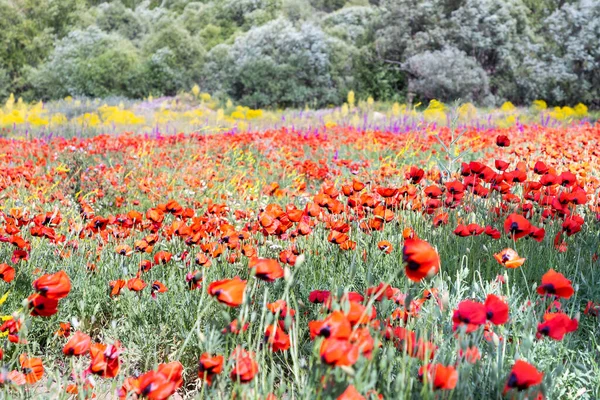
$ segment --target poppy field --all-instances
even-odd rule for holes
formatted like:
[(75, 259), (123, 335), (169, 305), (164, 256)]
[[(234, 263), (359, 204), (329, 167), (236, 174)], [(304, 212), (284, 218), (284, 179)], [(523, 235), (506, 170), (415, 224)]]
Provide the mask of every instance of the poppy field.
[(5, 398), (238, 399), (600, 399), (600, 124), (581, 120), (542, 124), (537, 117), (523, 123), (445, 125), (425, 120), (399, 127), (347, 122), (340, 111), (338, 121), (322, 118), (309, 127), (283, 122), (270, 128), (160, 132), (122, 131), (90, 135), (26, 134), (16, 125), (4, 129), (0, 142), (0, 234), (1, 392)]

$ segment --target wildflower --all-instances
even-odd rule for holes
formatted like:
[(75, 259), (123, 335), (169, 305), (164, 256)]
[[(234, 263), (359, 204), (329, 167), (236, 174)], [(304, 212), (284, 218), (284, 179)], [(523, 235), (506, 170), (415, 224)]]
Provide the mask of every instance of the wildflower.
[(534, 366), (522, 360), (517, 360), (513, 366), (506, 383), (503, 394), (506, 394), (509, 390), (514, 388), (520, 391), (528, 389), (529, 387), (541, 384), (543, 379), (543, 373), (539, 372)]
[(218, 301), (232, 307), (236, 307), (242, 304), (247, 281), (243, 280), (236, 276), (235, 278), (222, 280), (211, 283), (208, 288), (208, 293), (212, 296), (216, 297)]
[(233, 352), (230, 358), (234, 359), (234, 364), (229, 377), (234, 381), (238, 381), (242, 383), (248, 383), (255, 377), (259, 370), (259, 366), (254, 359), (254, 353), (246, 351), (238, 347)]
[(426, 277), (430, 277), (438, 273), (440, 266), (440, 257), (430, 244), (422, 240), (414, 238), (410, 238), (405, 240), (403, 251), (403, 259), (406, 264), (405, 272), (410, 280), (417, 282)]
[(198, 370), (198, 377), (203, 380), (210, 386), (215, 376), (221, 373), (223, 369), (224, 359), (222, 355), (211, 356), (209, 353), (203, 353), (200, 357), (199, 361)]
[(452, 366), (446, 366), (439, 364), (430, 364), (420, 367), (419, 374), (420, 379), (423, 380), (425, 373), (427, 377), (427, 381), (432, 382), (434, 390), (451, 390), (456, 387), (458, 380), (458, 371)]
[(541, 285), (537, 289), (538, 294), (543, 295), (548, 294), (567, 299), (573, 296), (574, 290), (571, 284), (571, 281), (566, 278), (562, 274), (550, 269), (547, 273), (543, 275)]
[(54, 274), (47, 274), (42, 276), (34, 281), (33, 284), (34, 289), (41, 295), (52, 300), (58, 300), (67, 296), (70, 291), (71, 287), (70, 279), (65, 272), (62, 270)]
[(507, 248), (498, 253), (494, 254), (494, 258), (502, 265), (503, 265), (507, 268), (517, 268), (523, 265), (526, 259), (519, 256), (515, 250)]
[(537, 328), (537, 335), (538, 340), (542, 336), (546, 336), (559, 341), (563, 339), (565, 334), (576, 331), (578, 327), (578, 320), (569, 318), (566, 314), (560, 312), (556, 313), (546, 313), (544, 316), (544, 322), (539, 324)]
[(74, 333), (74, 334), (65, 345), (63, 348), (63, 354), (70, 356), (77, 356), (85, 354), (89, 351), (91, 342), (90, 336), (82, 332), (78, 331)]

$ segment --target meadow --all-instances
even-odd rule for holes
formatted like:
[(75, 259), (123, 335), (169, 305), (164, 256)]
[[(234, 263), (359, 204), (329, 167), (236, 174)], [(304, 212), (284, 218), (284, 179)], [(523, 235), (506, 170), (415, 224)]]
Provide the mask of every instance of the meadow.
[(353, 92), (341, 108), (262, 111), (216, 101), (198, 88), (175, 97), (140, 101), (72, 99), (32, 104), (11, 97), (0, 110), (0, 212), (1, 394), (2, 398), (127, 399), (205, 398), (210, 399), (600, 399), (600, 165), (600, 125), (583, 104), (550, 108), (542, 100), (523, 108), (507, 103), (496, 109), (436, 102), (412, 106), (355, 99)]

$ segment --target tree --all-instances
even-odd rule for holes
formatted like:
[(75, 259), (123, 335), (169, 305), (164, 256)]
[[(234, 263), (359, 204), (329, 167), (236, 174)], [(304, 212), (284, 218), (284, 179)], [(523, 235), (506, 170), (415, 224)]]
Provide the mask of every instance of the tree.
[(274, 106), (302, 106), (308, 103), (315, 103), (320, 106), (339, 103), (345, 94), (352, 77), (349, 74), (348, 64), (350, 57), (346, 46), (329, 37), (317, 26), (307, 23), (296, 27), (289, 20), (279, 19), (256, 28), (237, 38), (232, 45), (218, 45), (208, 53), (205, 75), (211, 78), (204, 81), (204, 86), (210, 90), (224, 93), (229, 97), (240, 100), (244, 104), (255, 107)]
[(437, 99), (443, 101), (450, 101), (455, 100), (483, 102), (489, 94), (489, 81), (486, 73), (473, 57), (469, 57), (463, 52), (453, 47), (447, 47), (442, 50), (428, 51), (410, 57), (405, 63), (404, 67), (411, 78), (409, 82), (409, 90), (423, 100)]

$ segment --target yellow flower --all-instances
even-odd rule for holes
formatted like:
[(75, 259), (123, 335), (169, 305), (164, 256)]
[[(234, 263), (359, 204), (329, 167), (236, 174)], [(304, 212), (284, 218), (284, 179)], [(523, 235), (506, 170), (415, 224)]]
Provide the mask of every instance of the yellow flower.
[(355, 94), (353, 91), (349, 91), (347, 97), (347, 102), (350, 108), (354, 107), (355, 101)]

